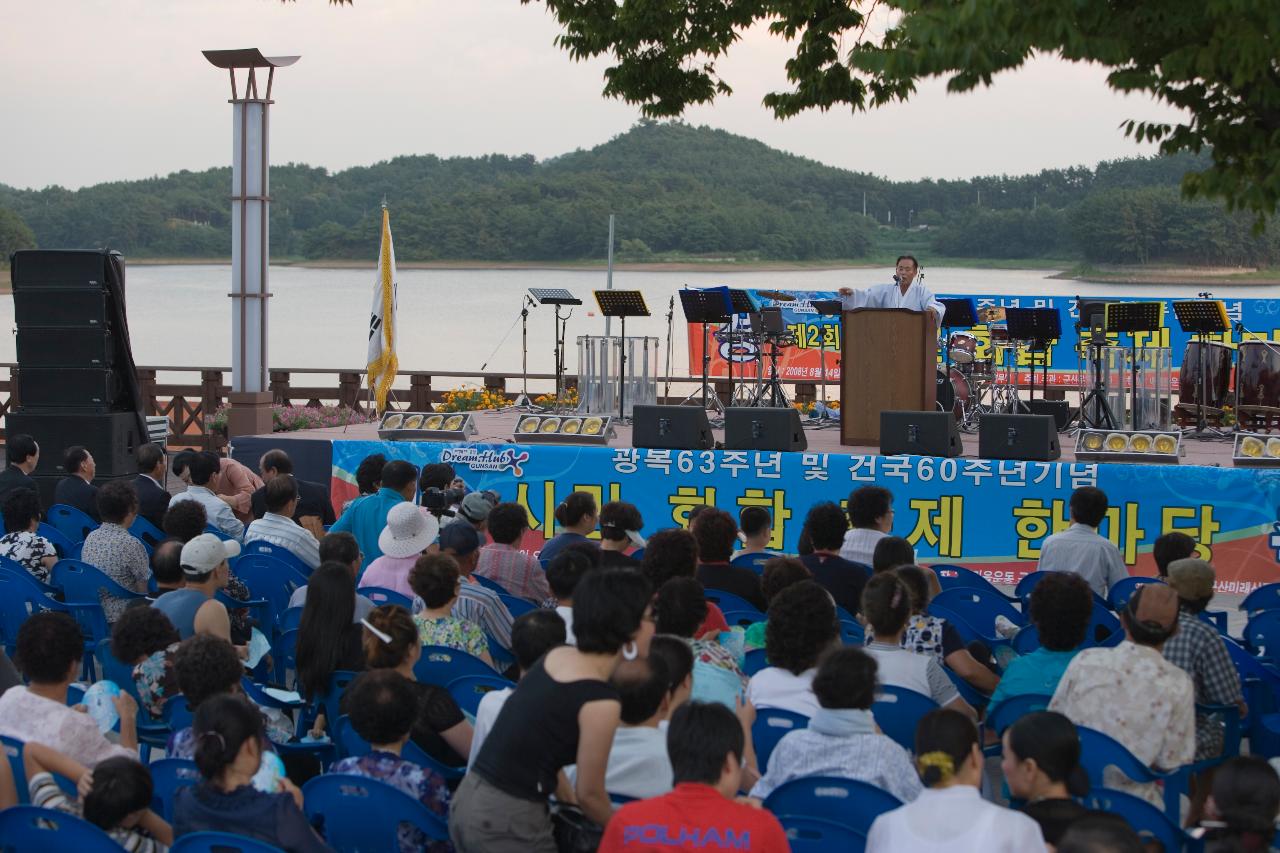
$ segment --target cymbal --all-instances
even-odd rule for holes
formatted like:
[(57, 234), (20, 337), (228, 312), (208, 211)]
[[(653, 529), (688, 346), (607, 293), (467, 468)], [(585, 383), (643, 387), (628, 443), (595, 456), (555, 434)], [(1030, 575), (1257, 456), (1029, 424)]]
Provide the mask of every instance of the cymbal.
[(777, 301), (795, 301), (795, 297), (791, 294), (779, 291), (769, 290), (762, 290), (758, 292), (761, 297)]
[(1003, 322), (1007, 320), (1005, 307), (991, 306), (979, 310), (979, 317), (984, 323)]

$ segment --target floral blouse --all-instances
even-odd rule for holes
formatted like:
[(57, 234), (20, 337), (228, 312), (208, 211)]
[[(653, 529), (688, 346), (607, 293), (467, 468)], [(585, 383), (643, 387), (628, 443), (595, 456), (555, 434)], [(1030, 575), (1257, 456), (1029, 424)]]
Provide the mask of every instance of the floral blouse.
[(460, 650), (477, 657), (487, 654), (488, 650), (487, 639), (482, 629), (474, 623), (452, 616), (435, 619), (430, 619), (422, 615), (418, 615), (413, 618), (417, 626), (420, 640), (424, 646), (443, 646)]
[[(361, 776), (382, 781), (417, 799), (431, 812), (447, 822), (449, 815), (449, 792), (445, 780), (435, 772), (407, 761), (392, 753), (373, 751), (362, 756), (341, 759), (331, 766), (329, 772)], [(448, 841), (429, 840), (422, 831), (411, 825), (402, 823), (398, 828), (399, 850), (403, 853), (426, 850), (430, 853), (452, 853), (453, 847)]]
[(750, 680), (742, 671), (732, 651), (719, 643), (711, 640), (691, 640), (691, 648), (695, 659), (707, 664), (724, 669), (739, 677), (745, 687)]
[(29, 531), (14, 531), (0, 537), (0, 557), (4, 557), (19, 563), (40, 582), (47, 584), (51, 570), (42, 563), (42, 559), (48, 557), (57, 557), (56, 549), (47, 539)]
[(172, 657), (180, 644), (175, 643), (152, 654), (133, 668), (133, 677), (142, 705), (155, 720), (162, 716), (165, 700), (180, 693), (172, 665)]

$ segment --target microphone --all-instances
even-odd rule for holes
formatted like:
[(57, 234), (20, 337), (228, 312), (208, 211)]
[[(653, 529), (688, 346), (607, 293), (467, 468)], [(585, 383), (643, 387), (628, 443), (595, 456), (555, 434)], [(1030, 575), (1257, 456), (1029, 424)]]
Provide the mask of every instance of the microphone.
[(1202, 292), (1198, 293), (1199, 298), (1207, 299), (1212, 297), (1212, 293), (1208, 292)]
[(893, 274), (893, 279), (895, 283), (900, 283), (900, 278), (897, 274)]

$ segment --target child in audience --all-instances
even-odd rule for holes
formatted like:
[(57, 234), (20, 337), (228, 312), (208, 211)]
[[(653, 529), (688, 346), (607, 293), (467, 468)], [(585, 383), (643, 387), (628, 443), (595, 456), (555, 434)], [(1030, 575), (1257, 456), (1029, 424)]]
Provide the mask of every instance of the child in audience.
[[(25, 745), (23, 755), (31, 805), (60, 811), (80, 817), (102, 830), (125, 850), (131, 853), (164, 853), (173, 842), (173, 831), (168, 823), (150, 809), (154, 788), (149, 770), (135, 759), (119, 756), (103, 760), (90, 770), (78, 762), (42, 744), (33, 742)], [(65, 794), (54, 778), (55, 773), (77, 782), (81, 795), (78, 801)]]
[(143, 707), (155, 720), (162, 715), (164, 702), (178, 693), (171, 660), (181, 642), (178, 633), (164, 613), (150, 606), (128, 607), (113, 627), (111, 638), (111, 653), (120, 662), (132, 667), (132, 677)]
[(865, 849), (870, 853), (967, 853), (1024, 853), (1046, 849), (1039, 826), (1030, 817), (983, 800), (979, 791), (984, 761), (977, 728), (970, 717), (947, 707), (929, 712), (918, 723), (915, 744), (915, 762), (925, 788), (914, 801), (877, 817), (870, 828)]
[(264, 750), (265, 734), (261, 712), (242, 696), (220, 695), (203, 702), (196, 712), (193, 728), (195, 744), (194, 761), (204, 781), (196, 785), (182, 788), (176, 793), (174, 809), (174, 836), (181, 837), (190, 833), (207, 831), (228, 832), (272, 844), (292, 853), (316, 853), (330, 850), (310, 825), (302, 810), (302, 792), (285, 777), (279, 778), (279, 791), (267, 793), (255, 789), (250, 782), (259, 771)]
[(493, 666), (484, 632), (478, 625), (453, 615), (453, 608), (458, 599), (461, 587), (459, 568), (455, 558), (445, 554), (424, 554), (415, 564), (410, 574), (410, 585), (424, 603), (424, 609), (413, 617), (418, 630), (420, 640), (423, 646), (444, 646), (465, 652)]
[(594, 568), (588, 557), (575, 549), (568, 549), (549, 562), (546, 569), (547, 579), (556, 602), (555, 612), (561, 617), (566, 629), (566, 642), (570, 645), (576, 644), (572, 627), (573, 613), (573, 592), (580, 580)]
[(819, 705), (811, 687), (822, 655), (839, 644), (839, 626), (833, 599), (827, 591), (812, 580), (805, 580), (788, 587), (776, 596), (769, 608), (766, 632), (766, 650), (770, 666), (757, 672), (750, 680), (746, 696), (756, 708), (776, 708), (812, 717), (818, 712)]
[(738, 566), (740, 558), (750, 557), (747, 566), (758, 573), (762, 572), (767, 561), (779, 555), (767, 550), (773, 534), (771, 514), (764, 507), (750, 506), (742, 509), (739, 515), (739, 540), (744, 547), (734, 555), (733, 562)]
[(1001, 768), (1012, 796), (1027, 803), (1021, 810), (1039, 824), (1046, 842), (1056, 845), (1071, 824), (1088, 811), (1073, 798), (1086, 796), (1090, 787), (1088, 776), (1080, 765), (1081, 746), (1075, 726), (1064, 715), (1043, 710), (1023, 716), (1007, 729), (1003, 736), (1003, 759)]
[[(808, 568), (799, 560), (795, 558), (770, 555), (763, 565), (762, 587), (766, 600), (770, 606), (780, 592), (790, 586), (803, 580), (812, 579), (812, 575)], [(752, 624), (746, 628), (744, 638), (746, 651), (765, 647), (767, 619)], [(749, 506), (747, 509), (758, 509)]]
[[(429, 810), (446, 822), (448, 817), (449, 792), (445, 780), (435, 772), (403, 759), (401, 753), (416, 721), (416, 694), (411, 683), (392, 669), (379, 669), (361, 674), (349, 686), (343, 697), (348, 701), (350, 722), (356, 733), (371, 745), (370, 753), (338, 760), (330, 768), (328, 772), (363, 776), (385, 782), (418, 800)], [(453, 850), (447, 841), (431, 841), (416, 827), (402, 823), (398, 831), (401, 853), (425, 850), (441, 853)]]

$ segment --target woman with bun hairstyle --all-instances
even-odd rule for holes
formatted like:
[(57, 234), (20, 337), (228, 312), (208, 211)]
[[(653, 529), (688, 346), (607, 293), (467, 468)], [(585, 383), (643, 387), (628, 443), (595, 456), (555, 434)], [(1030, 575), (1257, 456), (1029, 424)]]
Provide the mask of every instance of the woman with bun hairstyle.
[(1046, 842), (1057, 845), (1070, 824), (1088, 812), (1073, 798), (1087, 795), (1090, 786), (1087, 775), (1080, 764), (1081, 748), (1075, 724), (1057, 712), (1041, 711), (1024, 715), (1007, 729), (1002, 737), (1003, 751), (1002, 769), (1012, 796), (1027, 803), (1021, 810), (1039, 824)]
[(915, 763), (925, 788), (914, 801), (877, 817), (868, 831), (866, 853), (895, 853), (900, 850), (918, 853), (1021, 853), (1046, 849), (1041, 830), (1032, 818), (982, 799), (980, 791), (984, 761), (978, 729), (969, 715), (944, 707), (927, 713), (918, 723), (915, 741)]
[(587, 492), (573, 492), (554, 509), (554, 517), (562, 532), (550, 540), (542, 549), (538, 556), (540, 561), (544, 564), (560, 553), (562, 549), (571, 544), (587, 542), (589, 534), (595, 530), (599, 520), (599, 510), (594, 496)]

